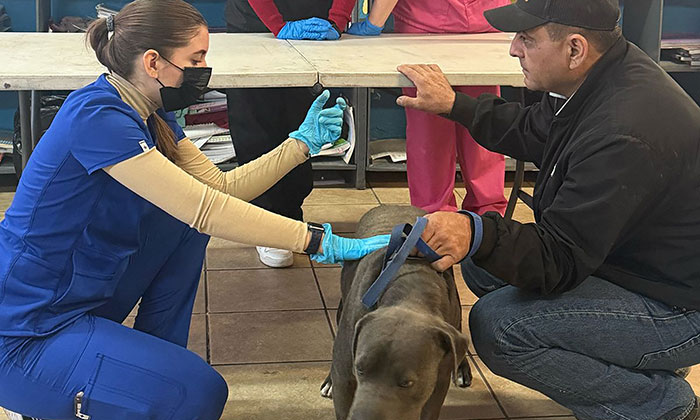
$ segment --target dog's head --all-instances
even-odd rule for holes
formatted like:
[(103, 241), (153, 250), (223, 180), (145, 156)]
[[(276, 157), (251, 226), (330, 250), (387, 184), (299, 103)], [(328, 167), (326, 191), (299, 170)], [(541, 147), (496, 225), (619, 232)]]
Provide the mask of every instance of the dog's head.
[(467, 351), (467, 337), (452, 326), (435, 316), (425, 314), (406, 308), (388, 307), (378, 309), (366, 315), (356, 323), (353, 344), (353, 362), (357, 386), (349, 418), (357, 420), (389, 419), (419, 420), (424, 406), (436, 390), (441, 390), (443, 400), (450, 380), (450, 373), (456, 370)]

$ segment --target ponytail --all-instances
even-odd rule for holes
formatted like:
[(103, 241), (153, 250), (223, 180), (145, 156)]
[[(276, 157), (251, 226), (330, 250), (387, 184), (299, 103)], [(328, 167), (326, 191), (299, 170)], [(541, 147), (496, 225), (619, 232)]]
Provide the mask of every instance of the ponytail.
[(156, 113), (153, 113), (149, 118), (155, 131), (156, 137), (156, 148), (172, 162), (176, 162), (178, 155), (178, 146), (175, 139), (175, 135), (173, 131), (163, 119)]

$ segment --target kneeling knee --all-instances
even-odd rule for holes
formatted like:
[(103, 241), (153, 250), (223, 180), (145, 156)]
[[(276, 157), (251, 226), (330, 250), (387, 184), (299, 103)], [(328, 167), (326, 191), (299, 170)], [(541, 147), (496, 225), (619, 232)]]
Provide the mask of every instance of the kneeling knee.
[(200, 374), (189, 383), (185, 398), (182, 416), (177, 418), (190, 419), (195, 418), (205, 420), (214, 419), (219, 419), (226, 403), (228, 396), (228, 387), (226, 382), (222, 376), (213, 368), (207, 365), (208, 369)]

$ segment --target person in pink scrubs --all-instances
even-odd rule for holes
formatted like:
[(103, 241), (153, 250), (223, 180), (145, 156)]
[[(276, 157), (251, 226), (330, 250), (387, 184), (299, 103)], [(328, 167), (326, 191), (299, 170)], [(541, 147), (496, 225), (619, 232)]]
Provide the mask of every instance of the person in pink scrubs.
[[(478, 145), (463, 126), (442, 117), (406, 108), (407, 124), (406, 134), (407, 146), (407, 172), (411, 203), (429, 212), (457, 210), (454, 189), (456, 162), (458, 157), (467, 194), (461, 205), (462, 209), (482, 214), (487, 211), (505, 212), (507, 201), (504, 195), (505, 158), (501, 155), (490, 152)], [(401, 33), (479, 33), (496, 31), (484, 18), (482, 11), (509, 4), (511, 0), (375, 0), (368, 20), (353, 24), (347, 33), (357, 35), (379, 35), (389, 15), (393, 12), (395, 20), (395, 31)], [(499, 86), (461, 86), (454, 89), (476, 98), (483, 93), (501, 94)], [(404, 88), (404, 95), (415, 97), (416, 88)]]

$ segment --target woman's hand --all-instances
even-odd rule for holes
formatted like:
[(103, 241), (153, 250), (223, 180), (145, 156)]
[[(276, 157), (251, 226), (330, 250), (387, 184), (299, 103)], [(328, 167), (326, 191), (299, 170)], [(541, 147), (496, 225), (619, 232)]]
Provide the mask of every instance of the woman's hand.
[(277, 39), (306, 40), (336, 40), (341, 37), (330, 21), (315, 17), (307, 19), (295, 21), (287, 21), (277, 35)]
[(380, 35), (383, 29), (383, 26), (381, 27), (373, 25), (369, 20), (364, 20), (364, 21), (353, 23), (350, 27), (347, 33), (351, 35), (364, 36), (376, 36)]
[(361, 239), (344, 238), (333, 234), (330, 224), (324, 224), (325, 231), (319, 252), (310, 256), (312, 260), (320, 263), (331, 264), (342, 262), (346, 260), (356, 260), (361, 258), (370, 253), (387, 246), (390, 239), (390, 235), (382, 235)]
[(313, 103), (310, 108), (304, 121), (299, 129), (289, 134), (289, 137), (302, 141), (308, 146), (311, 155), (318, 154), (323, 145), (335, 142), (341, 134), (343, 121), (343, 114), (347, 105), (344, 99), (338, 98), (335, 105), (331, 108), (323, 109), (330, 96), (330, 92), (326, 89)]

